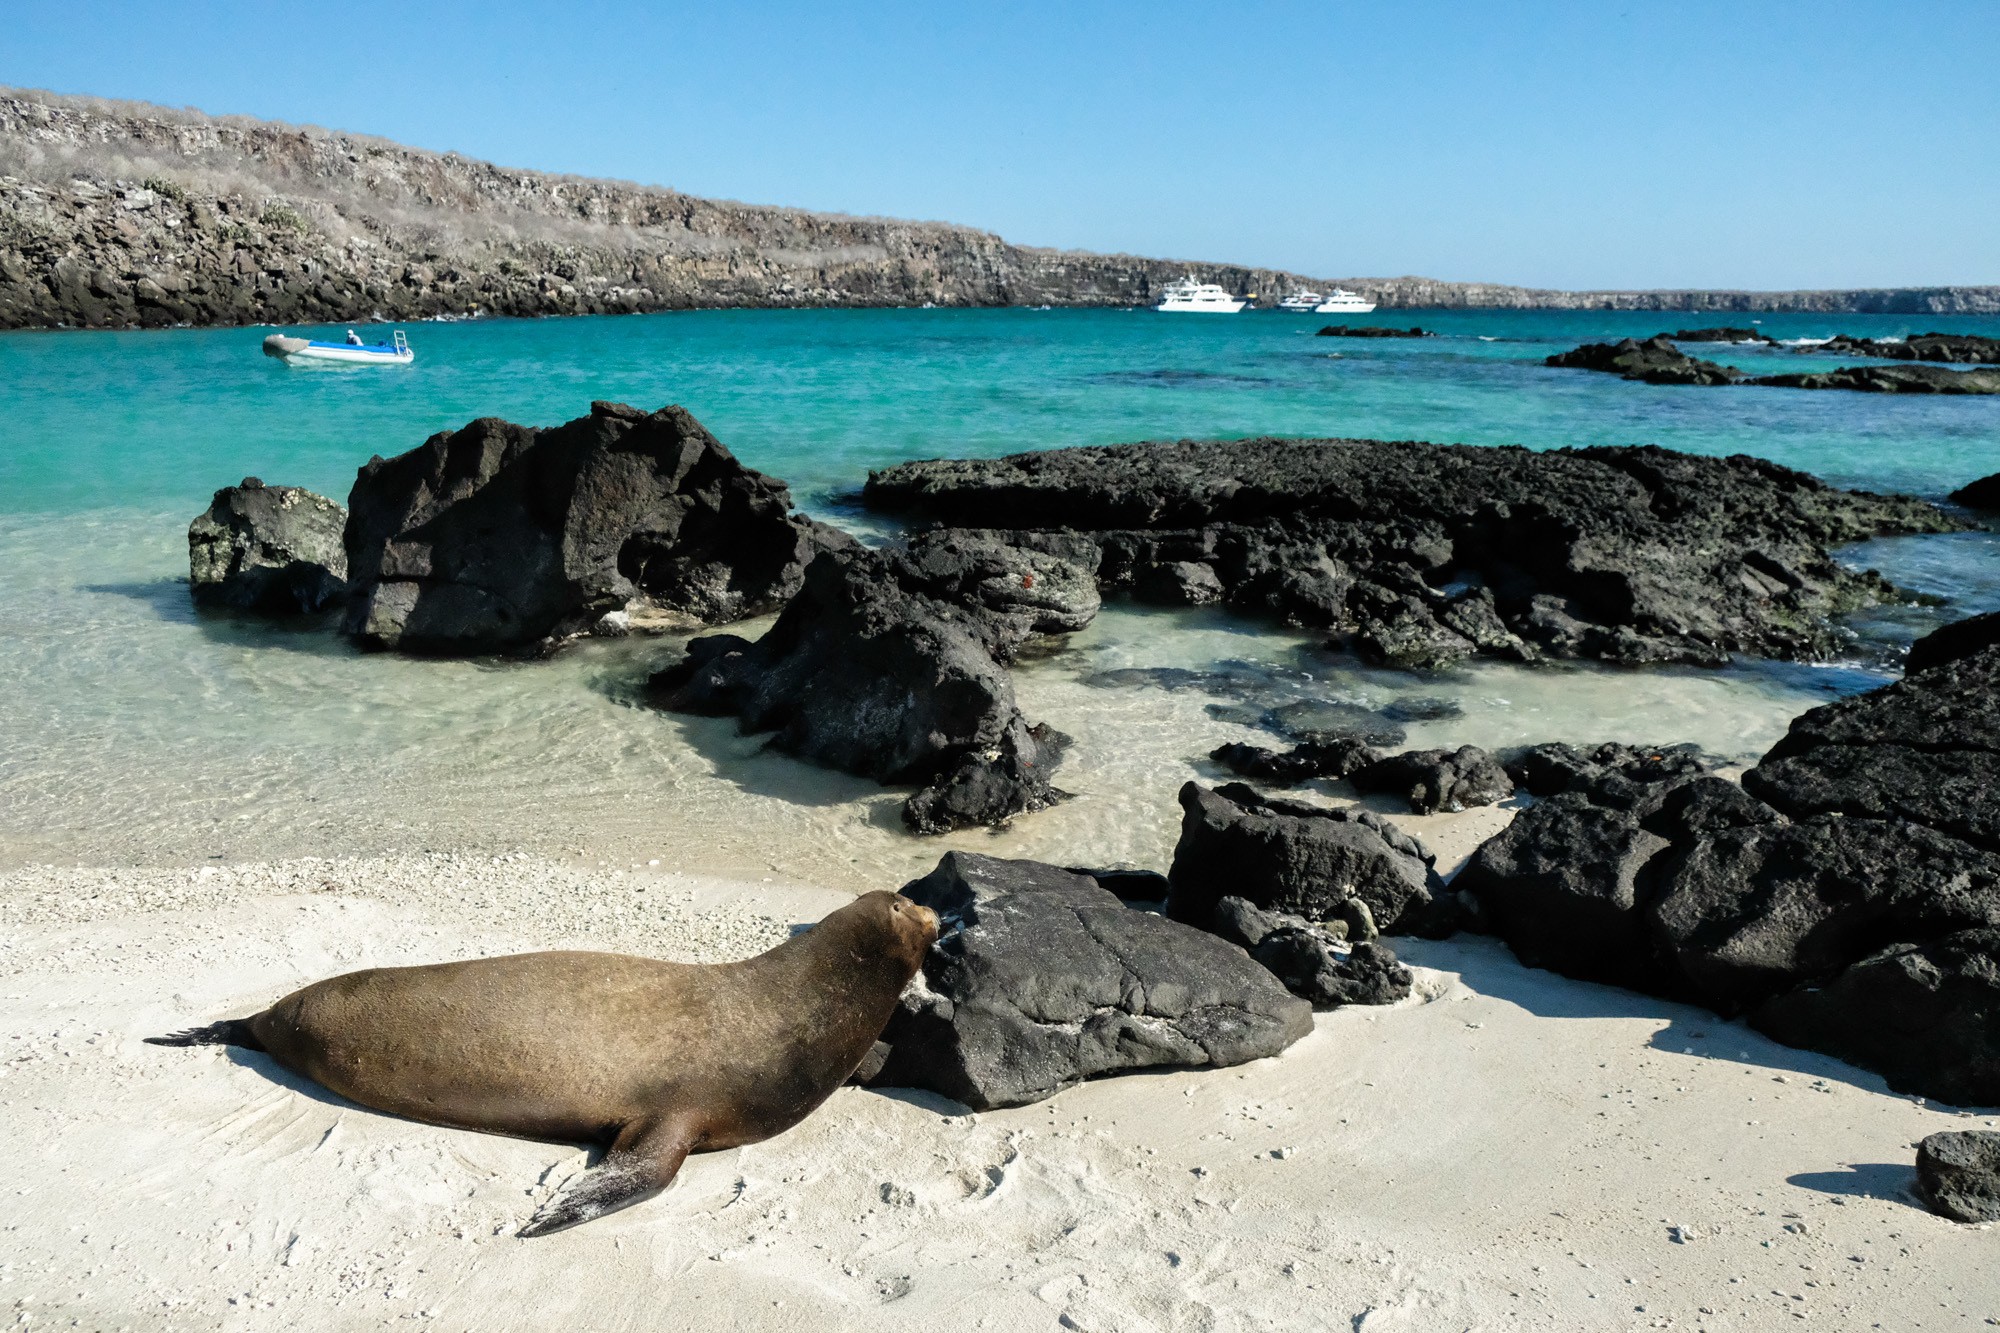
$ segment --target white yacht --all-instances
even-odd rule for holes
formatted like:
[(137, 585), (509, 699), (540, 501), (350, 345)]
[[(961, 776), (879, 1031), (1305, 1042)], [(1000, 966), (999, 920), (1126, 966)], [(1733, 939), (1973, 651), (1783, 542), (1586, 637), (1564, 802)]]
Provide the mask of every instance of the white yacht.
[(1301, 290), (1285, 297), (1277, 304), (1280, 310), (1292, 312), (1314, 312), (1323, 298), (1320, 293), (1309, 290)]
[(1190, 276), (1163, 287), (1160, 302), (1153, 309), (1163, 312), (1189, 312), (1238, 313), (1245, 307), (1247, 301), (1233, 296), (1220, 286), (1212, 283), (1198, 283)]
[(1313, 308), (1313, 313), (1324, 314), (1344, 313), (1355, 314), (1365, 314), (1375, 310), (1376, 303), (1345, 289), (1335, 288), (1331, 294)]

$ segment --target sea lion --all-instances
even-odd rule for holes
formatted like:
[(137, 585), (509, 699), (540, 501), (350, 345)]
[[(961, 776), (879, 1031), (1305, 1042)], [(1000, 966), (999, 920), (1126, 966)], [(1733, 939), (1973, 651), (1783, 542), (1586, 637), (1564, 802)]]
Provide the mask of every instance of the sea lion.
[(523, 1237), (549, 1234), (640, 1202), (666, 1189), (690, 1151), (724, 1149), (765, 1140), (799, 1123), (851, 1075), (871, 1049), (939, 930), (935, 913), (892, 892), (870, 892), (765, 954), (735, 963), (698, 966), (603, 952), (543, 952), (423, 966), (369, 969), (326, 979), (294, 992), (258, 1014), (146, 1040), (161, 1045), (233, 1044), (266, 1052), (284, 1067), (362, 1105), (429, 1123), (534, 1138), (608, 1143), (602, 1164), (571, 1181), (517, 1232)]

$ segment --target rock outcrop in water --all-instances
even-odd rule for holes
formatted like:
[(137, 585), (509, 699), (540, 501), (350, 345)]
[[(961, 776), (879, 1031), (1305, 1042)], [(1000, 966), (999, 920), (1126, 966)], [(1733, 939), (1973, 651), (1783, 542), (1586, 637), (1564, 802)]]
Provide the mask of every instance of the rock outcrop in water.
[(1721, 385), (1741, 383), (1748, 378), (1745, 372), (1718, 363), (1688, 356), (1662, 333), (1642, 342), (1629, 337), (1614, 344), (1601, 343), (1589, 344), (1544, 358), (1548, 367), (1575, 368), (1616, 374), (1626, 379), (1661, 385)]
[(1788, 373), (1755, 377), (1742, 382), (1763, 386), (1821, 390), (1846, 390), (1862, 392), (1973, 395), (2000, 394), (2000, 370), (1958, 370), (1932, 365), (1842, 367), (1831, 371)]
[(2000, 338), (1975, 335), (1931, 332), (1913, 335), (1901, 341), (1884, 341), (1838, 334), (1824, 344), (1804, 350), (1827, 355), (1858, 355), (1898, 360), (1949, 363), (2000, 365)]
[(1775, 344), (1776, 340), (1756, 329), (1726, 326), (1678, 330), (1654, 336), (1677, 342), (1747, 343)]
[(863, 498), (881, 512), (1087, 540), (1101, 552), (1100, 587), (1173, 600), (1177, 588), (1204, 587), (1228, 606), (1334, 632), (1376, 662), (1427, 667), (1474, 655), (1717, 664), (1736, 652), (1794, 659), (1827, 655), (1842, 641), (1828, 617), (1896, 594), (1877, 575), (1843, 569), (1828, 548), (1874, 535), (1954, 530), (1959, 523), (1920, 500), (1835, 490), (1804, 474), (1748, 457), (1704, 458), (1648, 447), (1549, 451), (1366, 441), (1259, 440), (1061, 449), (997, 459), (908, 463), (871, 474)]
[(344, 540), (352, 586), (345, 631), (367, 646), (430, 654), (469, 654), (516, 648), (641, 611), (687, 625), (726, 622), (777, 608), (799, 588), (805, 564), (820, 550), (851, 544), (845, 536), (793, 513), (785, 484), (744, 467), (684, 409), (672, 406), (650, 414), (624, 405), (598, 402), (588, 416), (544, 430), (489, 418), (435, 436), (413, 451), (364, 465), (352, 490)]
[(1364, 326), (1330, 325), (1317, 330), (1316, 336), (1326, 337), (1375, 338), (1425, 338), (1438, 336), (1418, 326), (1399, 328), (1383, 326)]
[(210, 508), (192, 522), (188, 531), (191, 594), (198, 604), (270, 616), (314, 615), (339, 605), (346, 595), (347, 557), (341, 540), (347, 513), (336, 502), (299, 487), (268, 486), (256, 477), (245, 477), (240, 485), (216, 490)]
[(685, 661), (653, 677), (652, 693), (668, 709), (738, 717), (745, 732), (773, 732), (776, 747), (811, 761), (887, 783), (914, 783), (923, 788), (905, 805), (905, 822), (926, 834), (966, 825), (993, 824), (1062, 799), (1050, 781), (1066, 738), (1021, 716), (1006, 667), (1030, 636), (1073, 632), (1088, 623), (1099, 606), (1093, 579), (1096, 548), (1051, 536), (1038, 544), (1010, 544), (981, 533), (947, 532), (920, 537), (903, 551), (842, 550), (820, 558), (807, 569), (803, 588), (755, 644), (730, 636), (694, 640)]
[(981, 1110), (1039, 1101), (1076, 1082), (1129, 1070), (1168, 1067), (1224, 1067), (1277, 1054), (1312, 1030), (1311, 1009), (1241, 949), (1200, 930), (1128, 907), (1090, 878), (1043, 864), (952, 852), (929, 875), (902, 888), (903, 895), (936, 911), (946, 927), (882, 1036), (891, 1049), (870, 1084), (927, 1088)]
[(1666, 752), (1565, 763), (1544, 751), (1538, 781), (1563, 785), (1481, 848), (1453, 886), (1476, 897), (1493, 928), (1529, 962), (1581, 977), (1696, 1000), (1792, 1044), (1830, 1053), (1881, 1073), (1897, 1089), (1973, 1106), (2000, 1102), (2000, 742), (2000, 643), (1977, 631), (1912, 654), (1922, 667), (1897, 684), (1812, 710), (1736, 785)]
[(1662, 334), (1643, 342), (1629, 338), (1614, 344), (1589, 344), (1544, 358), (1546, 366), (1576, 368), (1616, 374), (1626, 379), (1653, 384), (1705, 386), (1734, 385), (1892, 393), (2000, 394), (2000, 371), (1951, 369), (1939, 366), (1854, 366), (1819, 372), (1794, 372), (1756, 376), (1730, 366), (1688, 356)]

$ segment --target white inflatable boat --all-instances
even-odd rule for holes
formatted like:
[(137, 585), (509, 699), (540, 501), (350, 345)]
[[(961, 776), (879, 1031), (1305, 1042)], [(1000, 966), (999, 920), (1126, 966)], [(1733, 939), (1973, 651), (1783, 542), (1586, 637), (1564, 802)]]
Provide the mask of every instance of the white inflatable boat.
[(320, 361), (353, 364), (402, 365), (411, 363), (415, 358), (403, 331), (395, 330), (390, 343), (365, 344), (357, 342), (323, 342), (276, 334), (267, 336), (263, 343), (264, 354), (292, 362)]

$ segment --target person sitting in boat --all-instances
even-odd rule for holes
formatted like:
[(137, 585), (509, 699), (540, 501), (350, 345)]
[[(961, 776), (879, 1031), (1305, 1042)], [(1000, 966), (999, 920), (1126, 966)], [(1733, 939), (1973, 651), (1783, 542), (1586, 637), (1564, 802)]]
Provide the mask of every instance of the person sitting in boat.
[(346, 341), (349, 346), (363, 346), (363, 341), (356, 331), (350, 328), (346, 333)]

